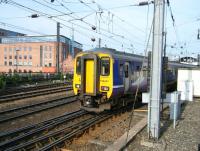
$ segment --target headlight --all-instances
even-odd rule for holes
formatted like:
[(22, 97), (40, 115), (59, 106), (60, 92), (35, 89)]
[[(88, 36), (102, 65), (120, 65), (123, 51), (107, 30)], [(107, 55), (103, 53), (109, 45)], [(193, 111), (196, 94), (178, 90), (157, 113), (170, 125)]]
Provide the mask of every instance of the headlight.
[(75, 84), (76, 89), (77, 88), (80, 88), (80, 84)]
[(105, 91), (109, 91), (109, 87), (105, 86), (101, 86), (101, 90)]

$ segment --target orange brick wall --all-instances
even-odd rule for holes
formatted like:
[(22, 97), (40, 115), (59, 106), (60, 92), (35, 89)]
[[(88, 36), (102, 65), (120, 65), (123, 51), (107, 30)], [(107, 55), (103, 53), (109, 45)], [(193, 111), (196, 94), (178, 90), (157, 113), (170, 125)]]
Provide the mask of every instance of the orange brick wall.
[[(48, 73), (56, 72), (56, 53), (57, 43), (55, 42), (35, 42), (30, 43), (25, 43), (5, 44), (0, 44), (0, 73), (12, 71), (13, 73), (16, 69), (19, 72), (25, 72), (23, 71), (30, 72), (28, 71), (35, 72), (44, 72)], [(67, 58), (69, 55), (69, 47), (63, 43), (60, 43), (60, 69), (64, 71), (65, 72), (69, 70), (65, 70), (66, 66), (71, 66), (72, 66), (73, 62), (73, 58), (69, 59), (68, 58), (69, 62), (67, 62)], [(40, 49), (41, 45), (43, 49), (42, 56), (40, 54)], [(80, 51), (79, 49), (75, 48), (75, 54)], [(12, 62), (12, 66), (11, 63), (9, 66), (9, 62)], [(71, 67), (70, 68), (70, 70), (74, 70)], [(5, 62), (7, 62), (7, 65), (5, 65)], [(17, 56), (17, 59), (14, 57)], [(31, 49), (28, 48), (30, 47)], [(18, 51), (15, 50), (17, 49)], [(17, 63), (18, 65), (15, 64)]]

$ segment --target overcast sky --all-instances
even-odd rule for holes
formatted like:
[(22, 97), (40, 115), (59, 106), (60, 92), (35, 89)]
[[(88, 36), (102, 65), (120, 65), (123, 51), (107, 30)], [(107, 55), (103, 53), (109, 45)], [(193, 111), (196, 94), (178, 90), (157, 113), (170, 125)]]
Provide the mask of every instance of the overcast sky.
[[(59, 0), (55, 0), (53, 4), (48, 0), (7, 0), (9, 3), (0, 3), (0, 28), (3, 28), (20, 32), (30, 35), (41, 35), (48, 34), (46, 35), (56, 34), (56, 21), (61, 22), (61, 34), (70, 38), (72, 35), (72, 31), (71, 27), (73, 26), (74, 30), (74, 36), (75, 40), (83, 44), (83, 49), (89, 49), (97, 46), (98, 38), (102, 39), (101, 45), (116, 49), (120, 51), (133, 52), (139, 54), (143, 54), (145, 49), (152, 21), (153, 9), (153, 5), (145, 6), (132, 6), (142, 1), (134, 0)], [(173, 27), (170, 10), (167, 6), (166, 22), (167, 36), (167, 54), (171, 55), (190, 54), (195, 54), (200, 53), (200, 40), (197, 40), (198, 28), (200, 29), (200, 0), (170, 0), (171, 7), (175, 21), (175, 26)], [(41, 17), (35, 18), (28, 17), (33, 14), (37, 14)], [(97, 26), (97, 30), (92, 30), (91, 26)], [(12, 27), (8, 24), (14, 25), (23, 29)], [(151, 38), (150, 43), (147, 49), (151, 49)], [(95, 38), (95, 42), (91, 42), (91, 38)], [(33, 10), (25, 9), (25, 7), (31, 8)], [(100, 31), (99, 28), (99, 19), (100, 21)], [(126, 7), (120, 7), (122, 6), (128, 6)], [(81, 22), (80, 18), (83, 18)]]

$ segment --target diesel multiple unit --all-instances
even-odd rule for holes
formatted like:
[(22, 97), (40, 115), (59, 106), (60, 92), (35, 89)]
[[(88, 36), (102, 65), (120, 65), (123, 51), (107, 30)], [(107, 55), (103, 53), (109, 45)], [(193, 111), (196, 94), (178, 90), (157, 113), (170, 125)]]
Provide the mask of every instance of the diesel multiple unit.
[[(89, 51), (85, 51), (78, 54), (75, 59), (74, 69), (74, 73), (73, 86), (74, 92), (79, 98), (81, 102), (81, 107), (86, 110), (91, 111), (98, 112), (102, 111), (106, 109), (108, 110), (112, 107), (121, 104), (126, 104), (123, 99), (118, 99), (128, 95), (133, 95), (137, 92), (139, 93), (147, 91), (148, 81), (148, 72), (147, 67), (148, 62), (147, 58), (142, 56), (120, 52), (113, 49), (103, 48), (96, 48)], [(169, 62), (167, 66), (167, 75), (166, 79), (167, 83), (173, 84), (176, 80), (176, 69), (183, 66), (182, 64), (178, 63), (173, 63)], [(186, 66), (190, 65), (185, 65)]]

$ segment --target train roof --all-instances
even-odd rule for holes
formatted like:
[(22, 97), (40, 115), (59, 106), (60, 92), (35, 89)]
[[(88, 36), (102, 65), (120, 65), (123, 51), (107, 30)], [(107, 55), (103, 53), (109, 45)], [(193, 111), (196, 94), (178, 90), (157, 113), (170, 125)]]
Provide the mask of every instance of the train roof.
[[(142, 56), (140, 55), (134, 54), (118, 51), (114, 49), (110, 48), (106, 48), (102, 47), (103, 48), (96, 48), (81, 52), (82, 53), (97, 52), (101, 53), (105, 53), (109, 54), (114, 58), (118, 58), (128, 60), (133, 60), (142, 62), (145, 57), (145, 62), (147, 61), (147, 57)], [(169, 66), (172, 66), (178, 68), (193, 68), (197, 67), (196, 65), (184, 64), (177, 62), (169, 61)]]
[[(83, 51), (87, 53), (88, 52), (92, 52), (92, 51), (101, 53), (105, 53), (109, 54), (114, 58), (118, 58), (128, 60), (134, 60), (141, 61), (142, 63), (143, 58), (145, 57), (140, 55), (128, 53), (115, 50), (115, 49), (110, 48), (106, 48), (102, 47), (103, 48), (95, 48), (87, 51)], [(147, 59), (147, 57), (144, 58)]]

